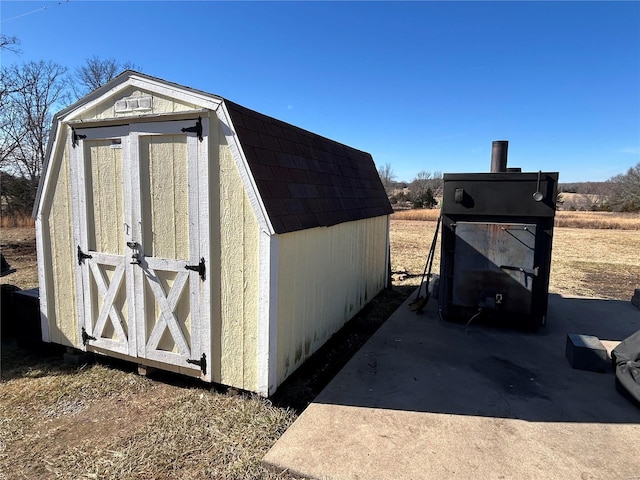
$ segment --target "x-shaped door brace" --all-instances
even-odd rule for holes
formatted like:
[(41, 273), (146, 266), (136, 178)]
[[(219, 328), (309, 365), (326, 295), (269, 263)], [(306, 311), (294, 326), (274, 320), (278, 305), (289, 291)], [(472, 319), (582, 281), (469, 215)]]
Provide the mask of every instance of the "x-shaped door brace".
[(163, 288), (159, 282), (154, 280), (153, 277), (157, 278), (154, 270), (149, 268), (149, 275), (145, 275), (156, 300), (161, 312), (159, 316), (147, 343), (147, 350), (156, 350), (164, 332), (165, 328), (168, 328), (178, 349), (180, 355), (189, 357), (191, 352), (187, 342), (175, 316), (174, 312), (189, 277), (189, 272), (177, 272), (175, 280), (167, 296)]
[(110, 319), (116, 333), (121, 343), (127, 344), (127, 336), (123, 328), (125, 321), (120, 313), (113, 304), (120, 287), (125, 269), (124, 264), (117, 265), (112, 278), (110, 282), (98, 263), (91, 262), (90, 267), (100, 295), (103, 299), (103, 305), (93, 330), (93, 335), (99, 339), (102, 335), (108, 318)]

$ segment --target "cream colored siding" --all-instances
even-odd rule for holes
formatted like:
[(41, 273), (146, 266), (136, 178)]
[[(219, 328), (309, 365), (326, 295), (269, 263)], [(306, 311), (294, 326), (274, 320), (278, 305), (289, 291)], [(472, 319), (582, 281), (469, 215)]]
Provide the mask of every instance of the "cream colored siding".
[(382, 216), (324, 228), (317, 228), (290, 233), (279, 236), (278, 297), (278, 362), (278, 384), (290, 374), (348, 320), (373, 298), (385, 286), (387, 244), (387, 216)]
[(140, 152), (142, 192), (142, 215), (145, 220), (143, 233), (145, 256), (173, 259), (189, 258), (189, 216), (187, 154), (186, 135), (162, 135), (160, 136), (140, 136)]
[(220, 146), (219, 160), (220, 216), (219, 234), (220, 238), (220, 306), (221, 310), (218, 314), (221, 320), (220, 337), (221, 367), (221, 383), (249, 390), (255, 389), (257, 385), (257, 330), (258, 296), (258, 225), (229, 147), (224, 144), (224, 136), (219, 134), (223, 142)]
[[(91, 120), (113, 118), (127, 116), (136, 116), (142, 114), (174, 113), (199, 109), (195, 105), (169, 98), (156, 93), (152, 94), (138, 89), (127, 89), (116, 96), (108, 98), (107, 100), (84, 112), (79, 118), (83, 120)], [(115, 112), (115, 102), (127, 97), (132, 98), (143, 97), (146, 96), (152, 96), (152, 110), (142, 111), (120, 112)]]
[(72, 234), (72, 210), (70, 188), (69, 157), (66, 148), (60, 158), (54, 159), (51, 169), (51, 182), (54, 188), (52, 193), (46, 204), (51, 210), (43, 212), (43, 231), (50, 241), (44, 241), (45, 249), (49, 246), (45, 254), (45, 258), (38, 261), (45, 261), (50, 265), (47, 269), (47, 312), (49, 328), (50, 341), (56, 343), (68, 346), (76, 346), (78, 342), (78, 334), (75, 289), (75, 267), (77, 263), (75, 256), (75, 247)]
[(92, 221), (87, 224), (88, 249), (113, 254), (123, 255), (126, 247), (123, 242), (124, 234), (123, 176), (122, 155), (122, 148), (111, 148), (111, 140), (98, 140), (85, 143), (87, 164), (85, 167), (88, 197), (87, 202), (87, 215)]

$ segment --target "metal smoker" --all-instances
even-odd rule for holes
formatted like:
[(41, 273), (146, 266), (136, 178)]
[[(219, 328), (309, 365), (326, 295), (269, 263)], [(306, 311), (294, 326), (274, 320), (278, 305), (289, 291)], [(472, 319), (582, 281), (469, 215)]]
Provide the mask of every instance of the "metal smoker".
[(469, 322), (480, 318), (504, 321), (512, 324), (541, 326), (546, 325), (553, 230), (557, 198), (558, 172), (522, 173), (519, 168), (507, 168), (508, 141), (493, 141), (490, 173), (445, 174), (443, 178), (442, 229), (439, 304), (440, 313), (446, 319)]

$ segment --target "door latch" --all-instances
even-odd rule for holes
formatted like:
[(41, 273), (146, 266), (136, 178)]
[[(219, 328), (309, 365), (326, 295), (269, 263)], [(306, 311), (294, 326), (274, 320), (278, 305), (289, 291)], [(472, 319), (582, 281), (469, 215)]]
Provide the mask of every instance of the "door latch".
[(185, 269), (198, 272), (203, 282), (206, 278), (206, 272), (205, 261), (204, 257), (202, 257), (198, 265), (187, 265), (186, 264)]
[(82, 251), (80, 246), (78, 244), (77, 251), (78, 265), (82, 265), (83, 264), (85, 259), (89, 259), (93, 258), (92, 255), (86, 254)]
[(132, 255), (132, 257), (130, 257), (134, 260), (130, 262), (130, 264), (139, 265), (141, 264), (140, 255), (138, 251), (137, 252), (138, 247), (138, 243), (137, 242), (129, 241), (128, 243), (127, 241), (127, 246), (135, 251)]
[(189, 359), (188, 358), (187, 363), (199, 366), (202, 372), (202, 373), (206, 375), (207, 371), (207, 364), (206, 355), (204, 352), (199, 360)]

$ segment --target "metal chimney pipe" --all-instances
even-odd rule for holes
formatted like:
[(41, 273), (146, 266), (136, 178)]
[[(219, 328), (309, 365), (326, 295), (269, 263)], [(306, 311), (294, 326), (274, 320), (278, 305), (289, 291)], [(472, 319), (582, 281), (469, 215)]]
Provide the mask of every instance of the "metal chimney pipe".
[(499, 173), (507, 171), (507, 163), (508, 141), (504, 140), (497, 141), (493, 141), (492, 144), (491, 167), (491, 173)]

